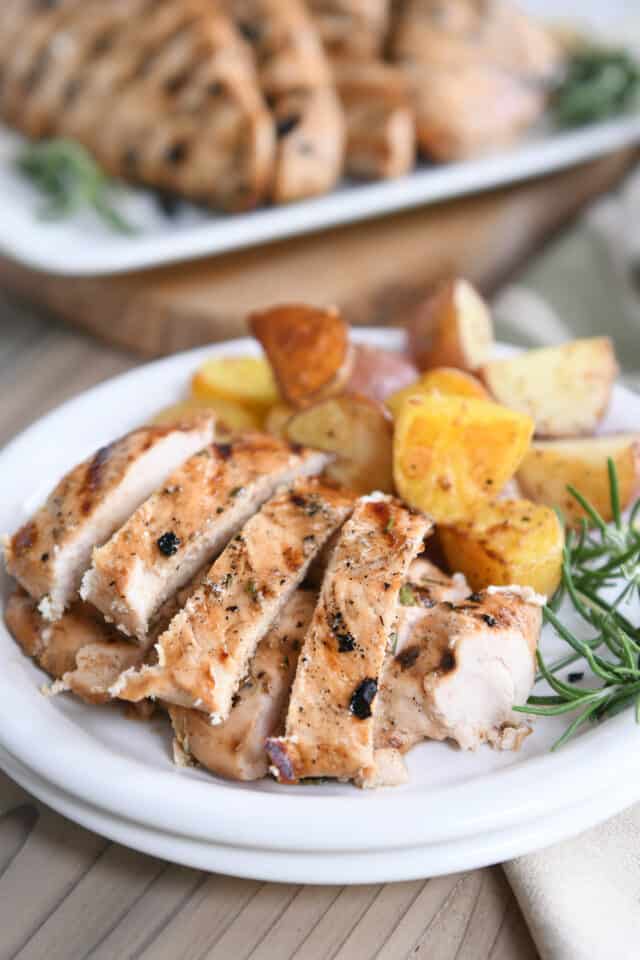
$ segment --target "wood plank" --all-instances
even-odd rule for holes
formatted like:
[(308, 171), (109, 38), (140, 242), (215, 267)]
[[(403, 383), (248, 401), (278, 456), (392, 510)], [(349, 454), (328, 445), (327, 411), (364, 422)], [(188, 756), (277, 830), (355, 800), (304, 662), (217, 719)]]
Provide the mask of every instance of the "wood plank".
[(106, 340), (148, 355), (166, 354), (184, 348), (244, 334), (246, 312), (281, 300), (301, 300), (318, 304), (337, 303), (352, 324), (398, 323), (436, 283), (453, 272), (464, 274), (489, 293), (542, 241), (573, 216), (590, 198), (614, 185), (628, 168), (635, 154), (630, 149), (535, 181), (243, 251), (154, 270), (104, 278), (62, 278), (29, 270), (0, 258), (0, 284)]

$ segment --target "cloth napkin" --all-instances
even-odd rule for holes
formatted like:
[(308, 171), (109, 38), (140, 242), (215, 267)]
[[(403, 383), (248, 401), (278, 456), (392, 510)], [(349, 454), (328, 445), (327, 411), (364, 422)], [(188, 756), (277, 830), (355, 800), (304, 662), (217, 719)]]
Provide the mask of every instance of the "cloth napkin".
[[(574, 337), (607, 334), (613, 338), (622, 370), (622, 379), (628, 387), (640, 391), (640, 166), (616, 193), (600, 199), (569, 232), (550, 246), (527, 268), (516, 286), (507, 287), (494, 302), (497, 337), (502, 340), (528, 346), (557, 343)], [(640, 805), (577, 837), (505, 864), (504, 868), (543, 960), (639, 960), (640, 956)]]

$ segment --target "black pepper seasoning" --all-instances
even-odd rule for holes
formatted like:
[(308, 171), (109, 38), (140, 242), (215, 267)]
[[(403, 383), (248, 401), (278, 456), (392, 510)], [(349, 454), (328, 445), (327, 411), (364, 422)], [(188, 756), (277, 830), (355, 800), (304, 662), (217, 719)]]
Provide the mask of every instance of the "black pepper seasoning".
[(168, 557), (174, 555), (177, 551), (180, 545), (180, 540), (174, 532), (168, 531), (160, 536), (157, 541), (157, 546), (161, 553)]
[(351, 699), (349, 707), (351, 713), (359, 719), (364, 720), (369, 718), (372, 714), (371, 705), (377, 693), (378, 684), (376, 679), (372, 678), (365, 678), (358, 686), (353, 693)]

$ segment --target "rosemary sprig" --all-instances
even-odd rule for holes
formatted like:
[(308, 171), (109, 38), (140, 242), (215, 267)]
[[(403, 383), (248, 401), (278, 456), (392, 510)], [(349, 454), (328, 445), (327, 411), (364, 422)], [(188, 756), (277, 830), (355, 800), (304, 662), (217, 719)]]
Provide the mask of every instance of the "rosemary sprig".
[[(614, 715), (634, 703), (636, 721), (640, 724), (640, 627), (635, 625), (619, 609), (635, 594), (640, 595), (640, 532), (636, 527), (640, 506), (640, 498), (635, 504), (626, 523), (621, 510), (617, 475), (614, 462), (609, 459), (608, 464), (612, 524), (607, 524), (592, 504), (578, 491), (571, 487), (566, 488), (581, 506), (597, 532), (593, 534), (584, 518), (578, 532), (570, 530), (566, 531), (561, 587), (543, 610), (543, 617), (572, 651), (548, 665), (537, 651), (538, 680), (546, 680), (554, 693), (550, 695), (531, 695), (525, 705), (513, 707), (516, 711), (539, 716), (556, 716), (578, 711), (576, 716), (551, 749), (557, 749), (565, 743), (588, 721), (595, 722)], [(581, 619), (595, 631), (595, 635), (587, 640), (579, 639), (558, 616), (561, 600), (568, 598)], [(599, 686), (577, 687), (561, 680), (557, 673), (578, 660), (585, 660)], [(600, 593), (621, 581), (624, 585), (611, 603)]]
[(564, 127), (575, 127), (607, 119), (633, 106), (637, 100), (640, 86), (640, 70), (636, 61), (626, 50), (594, 47), (577, 51), (569, 60), (564, 78), (556, 93), (552, 104), (557, 123)]
[(40, 211), (41, 219), (58, 220), (70, 216), (83, 207), (91, 207), (111, 229), (121, 233), (132, 234), (136, 230), (117, 210), (112, 201), (113, 182), (108, 178), (81, 144), (68, 139), (56, 139), (28, 145), (21, 150), (16, 159), (17, 169), (30, 180), (45, 198), (45, 202)]

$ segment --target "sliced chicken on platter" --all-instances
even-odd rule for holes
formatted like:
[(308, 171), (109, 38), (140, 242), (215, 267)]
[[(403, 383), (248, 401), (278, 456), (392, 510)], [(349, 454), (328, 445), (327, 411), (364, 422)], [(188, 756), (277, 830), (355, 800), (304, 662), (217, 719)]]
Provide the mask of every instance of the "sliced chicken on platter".
[(8, 540), (5, 546), (6, 568), (40, 604), (40, 611), (49, 620), (57, 620), (75, 597), (83, 574), (90, 564), (92, 548), (103, 543), (177, 466), (213, 439), (214, 420), (207, 416), (183, 426), (157, 426), (143, 427), (100, 449), (64, 476), (35, 515)]
[(266, 741), (276, 777), (284, 782), (294, 782), (306, 777), (331, 777), (343, 779), (369, 779), (375, 772), (373, 732), (379, 679), (388, 645), (394, 643), (398, 595), (413, 559), (421, 550), (432, 523), (425, 516), (411, 512), (391, 496), (376, 495), (360, 498), (350, 520), (346, 523), (331, 556), (314, 616), (299, 660), (287, 716), (285, 736)]
[(234, 698), (230, 714), (223, 724), (212, 726), (207, 715), (199, 711), (170, 705), (169, 711), (176, 738), (176, 755), (184, 762), (196, 761), (214, 773), (231, 779), (246, 781), (259, 779), (267, 775), (268, 761), (265, 746), (265, 739), (283, 731), (286, 710), (300, 650), (315, 607), (317, 596), (313, 591), (298, 590), (293, 595), (271, 629), (259, 643), (248, 673)]
[(227, 546), (210, 569), (202, 585), (191, 597), (158, 640), (158, 665), (124, 673), (111, 692), (114, 696), (133, 701), (152, 696), (179, 705), (199, 709), (210, 714), (211, 723), (220, 723), (228, 717), (236, 693), (258, 644), (302, 581), (312, 560), (335, 529), (341, 525), (352, 510), (354, 500), (350, 494), (312, 479), (298, 482), (292, 489), (279, 493), (264, 504)]
[(94, 604), (108, 620), (129, 636), (145, 638), (150, 620), (162, 602), (187, 582), (204, 562), (210, 562), (260, 505), (270, 497), (279, 486), (291, 483), (295, 478), (319, 473), (330, 460), (328, 455), (305, 448), (296, 448), (264, 434), (247, 434), (233, 443), (215, 443), (206, 447), (179, 467), (139, 508), (104, 546), (94, 552), (92, 568), (83, 577), (81, 592), (84, 599)]
[(411, 565), (406, 583), (400, 588), (397, 629), (397, 640), (394, 653), (400, 653), (421, 620), (428, 616), (431, 610), (437, 603), (446, 601), (456, 603), (462, 600), (470, 594), (471, 590), (462, 574), (455, 574), (451, 577), (442, 572), (436, 565), (423, 558), (418, 558)]
[(418, 622), (403, 649), (385, 662), (375, 722), (375, 743), (378, 748), (394, 748), (403, 753), (425, 738), (438, 740), (451, 739), (464, 749), (472, 749), (485, 742), (502, 749), (515, 749), (529, 730), (512, 710), (513, 705), (526, 702), (535, 680), (535, 655), (543, 617), (537, 597), (501, 588), (499, 592), (472, 594), (460, 603), (439, 602)]

